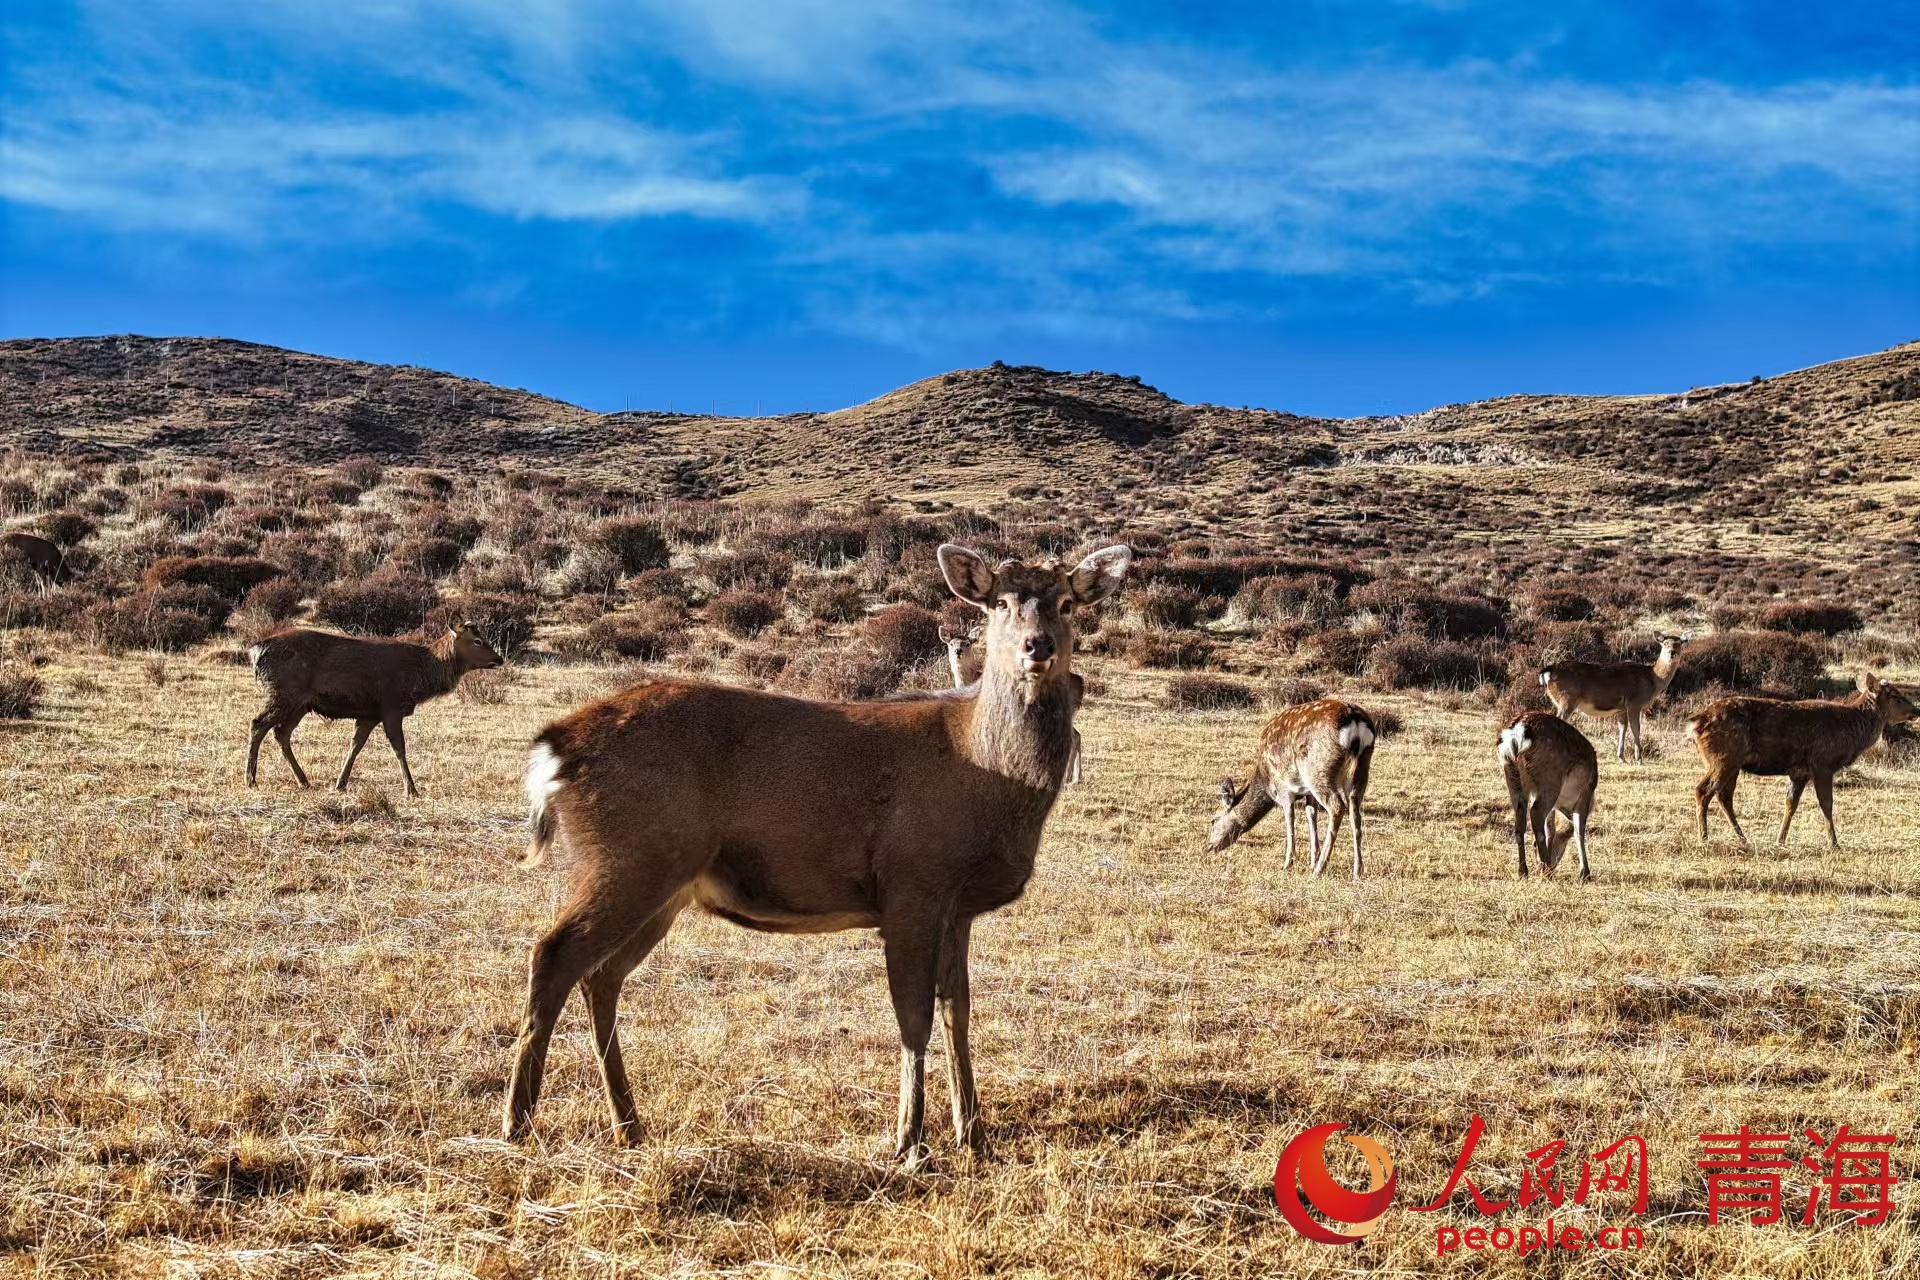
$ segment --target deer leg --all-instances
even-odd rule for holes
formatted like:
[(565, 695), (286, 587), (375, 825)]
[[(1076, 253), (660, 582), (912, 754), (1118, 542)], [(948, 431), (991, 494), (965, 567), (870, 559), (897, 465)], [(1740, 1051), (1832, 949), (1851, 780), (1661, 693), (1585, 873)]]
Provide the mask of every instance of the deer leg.
[(310, 789), (310, 783), (294, 754), (291, 743), (293, 732), (299, 722), (300, 716), (273, 726), (273, 732), (284, 758), (290, 767), (302, 789)]
[(1350, 799), (1352, 823), (1353, 857), (1353, 877), (1357, 882), (1362, 876), (1362, 798), (1355, 794)]
[(1718, 781), (1716, 790), (1718, 801), (1741, 843), (1750, 847), (1750, 842), (1744, 833), (1737, 820), (1732, 803), (1739, 775), (1737, 770), (1728, 770)]
[(406, 793), (409, 798), (417, 798), (419, 794), (409, 767), (403, 728), (403, 716), (396, 714), (385, 717), (383, 723), (384, 732), (398, 759), (406, 786)]
[(1628, 722), (1635, 748), (1634, 761), (1637, 765), (1643, 761), (1642, 733), (1641, 716), (1639, 711), (1631, 712)]
[(1708, 838), (1708, 813), (1712, 798), (1716, 790), (1716, 785), (1713, 774), (1710, 772), (1696, 784), (1695, 792), (1697, 804), (1701, 838), (1704, 843)]
[(258, 756), (263, 740), (274, 727), (274, 712), (268, 710), (255, 717), (251, 727), (251, 734), (246, 767), (246, 782), (249, 787), (257, 785)]
[(1571, 816), (1573, 827), (1573, 834), (1579, 861), (1580, 877), (1582, 881), (1590, 881), (1592, 878), (1586, 840), (1588, 813), (1583, 809), (1574, 812)]
[(1073, 732), (1073, 747), (1068, 764), (1066, 782), (1070, 784), (1078, 784), (1082, 781), (1081, 762), (1081, 737), (1079, 732), (1076, 728)]
[(1550, 873), (1557, 868), (1561, 850), (1552, 840), (1552, 803), (1544, 797), (1537, 797), (1531, 806), (1530, 821), (1537, 855), (1543, 872)]
[(1840, 848), (1834, 823), (1832, 803), (1833, 794), (1832, 790), (1833, 779), (1831, 774), (1815, 774), (1813, 780), (1816, 796), (1825, 817), (1830, 837), (1831, 846), (1835, 851)]
[(957, 920), (943, 940), (937, 974), (936, 999), (947, 1047), (947, 1069), (956, 1144), (979, 1151), (984, 1147), (968, 1037), (970, 1002), (968, 963), (971, 918)]
[(578, 882), (556, 925), (530, 950), (527, 1006), (505, 1102), (502, 1133), (511, 1141), (526, 1135), (539, 1097), (549, 1039), (571, 989), (636, 934), (635, 919), (650, 923), (682, 888), (611, 884), (602, 878)]
[(1617, 760), (1622, 763), (1626, 762), (1625, 749), (1625, 744), (1628, 732), (1628, 719), (1623, 715), (1620, 720), (1616, 751)]
[(1519, 876), (1524, 879), (1528, 873), (1526, 842), (1528, 800), (1525, 794), (1518, 770), (1511, 762), (1504, 762), (1504, 770), (1513, 816), (1513, 831), (1516, 844)]
[(336, 790), (343, 792), (347, 789), (348, 782), (354, 763), (379, 721), (369, 719), (357, 720), (354, 739), (336, 785)]
[(690, 892), (684, 890), (653, 915), (637, 933), (586, 975), (579, 984), (590, 1014), (593, 1037), (617, 1144), (632, 1146), (639, 1138), (639, 1121), (618, 1041), (616, 1024), (618, 997), (626, 978), (666, 936), (677, 917), (691, 899)]
[(1328, 796), (1326, 805), (1329, 816), (1329, 824), (1325, 846), (1317, 851), (1313, 872), (1316, 877), (1322, 874), (1329, 862), (1338, 831), (1344, 817), (1346, 807), (1345, 798), (1337, 791)]
[(1310, 838), (1308, 860), (1308, 866), (1311, 871), (1315, 864), (1320, 843), (1319, 816), (1319, 809), (1313, 797), (1309, 795), (1304, 798)]
[(938, 958), (938, 927), (932, 921), (902, 920), (892, 928), (882, 925), (888, 983), (902, 1042), (899, 1107), (896, 1134), (896, 1155), (908, 1172), (915, 1172), (925, 1164), (928, 1154), (924, 1139), (925, 1099), (925, 1058), (933, 1022)]
[(1783, 847), (1787, 844), (1788, 832), (1809, 779), (1805, 777), (1789, 777), (1789, 792), (1785, 815), (1778, 839), (1778, 844)]
[(1288, 794), (1284, 802), (1286, 851), (1282, 870), (1290, 870), (1294, 859), (1295, 841), (1295, 798)]

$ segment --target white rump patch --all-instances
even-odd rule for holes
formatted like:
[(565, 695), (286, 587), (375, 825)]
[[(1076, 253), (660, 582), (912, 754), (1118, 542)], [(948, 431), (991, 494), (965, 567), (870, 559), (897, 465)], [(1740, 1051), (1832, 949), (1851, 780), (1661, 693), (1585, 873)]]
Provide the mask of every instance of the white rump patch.
[(1544, 687), (1550, 685), (1553, 675), (1553, 668), (1548, 668), (1542, 670), (1539, 674), (1539, 683)]
[(1375, 740), (1374, 732), (1365, 722), (1355, 721), (1341, 727), (1338, 733), (1338, 742), (1348, 754), (1357, 756), (1372, 746)]
[(1511, 726), (1501, 732), (1499, 755), (1504, 761), (1514, 761), (1531, 747), (1532, 743), (1525, 724)]
[(264, 643), (259, 643), (250, 647), (247, 652), (252, 666), (256, 669), (266, 647)]
[(529, 820), (536, 825), (548, 801), (561, 787), (558, 777), (562, 762), (545, 742), (535, 744), (530, 754), (529, 763), (525, 778), (525, 790), (529, 807)]

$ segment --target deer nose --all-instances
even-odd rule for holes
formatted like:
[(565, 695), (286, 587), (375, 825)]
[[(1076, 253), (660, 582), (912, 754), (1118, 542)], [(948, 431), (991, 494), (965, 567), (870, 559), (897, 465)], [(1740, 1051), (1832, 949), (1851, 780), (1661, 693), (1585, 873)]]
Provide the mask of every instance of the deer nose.
[(1051, 637), (1041, 633), (1036, 633), (1025, 638), (1023, 642), (1023, 653), (1030, 662), (1037, 664), (1047, 662), (1054, 654), (1055, 646)]

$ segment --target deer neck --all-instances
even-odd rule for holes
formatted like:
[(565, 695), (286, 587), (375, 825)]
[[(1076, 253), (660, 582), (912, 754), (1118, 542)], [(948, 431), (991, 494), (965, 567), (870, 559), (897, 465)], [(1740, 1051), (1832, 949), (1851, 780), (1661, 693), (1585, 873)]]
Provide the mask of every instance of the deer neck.
[(1663, 693), (1673, 680), (1676, 670), (1675, 656), (1671, 650), (1664, 650), (1652, 667), (1655, 683), (1655, 697)]
[(962, 677), (962, 668), (958, 651), (950, 647), (947, 652), (947, 656), (954, 685), (957, 689), (965, 683)]
[(1066, 670), (1057, 670), (1041, 681), (1023, 680), (1000, 671), (989, 661), (974, 695), (966, 739), (966, 753), (973, 764), (1039, 790), (1055, 793), (1061, 786), (1072, 751), (1074, 706)]

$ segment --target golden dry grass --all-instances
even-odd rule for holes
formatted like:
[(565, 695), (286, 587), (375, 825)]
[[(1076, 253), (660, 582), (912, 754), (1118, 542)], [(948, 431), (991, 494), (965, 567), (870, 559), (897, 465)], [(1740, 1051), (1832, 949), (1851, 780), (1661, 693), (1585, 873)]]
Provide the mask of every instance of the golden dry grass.
[[(1734, 1125), (1901, 1133), (1901, 1173), (1912, 1179), (1920, 1033), (1920, 774), (1870, 762), (1841, 780), (1842, 853), (1827, 854), (1811, 800), (1789, 849), (1748, 852), (1690, 835), (1693, 762), (1670, 722), (1646, 766), (1602, 765), (1593, 883), (1515, 877), (1488, 712), (1461, 699), (1364, 698), (1407, 719), (1377, 753), (1367, 880), (1282, 873), (1274, 821), (1222, 859), (1200, 850), (1215, 780), (1251, 749), (1258, 718), (1158, 710), (1158, 678), (1115, 671), (1084, 715), (1088, 780), (1062, 797), (1026, 898), (975, 928), (975, 1048), (995, 1149), (984, 1161), (957, 1154), (942, 1131), (931, 1175), (906, 1177), (886, 1162), (897, 1044), (873, 935), (770, 938), (690, 915), (627, 987), (622, 1031), (648, 1137), (634, 1152), (610, 1147), (580, 1008), (563, 1018), (534, 1142), (518, 1149), (492, 1136), (523, 990), (524, 949), (549, 920), (563, 872), (518, 872), (522, 748), (540, 722), (603, 688), (604, 672), (556, 666), (519, 671), (506, 705), (436, 702), (409, 723), (424, 800), (402, 801), (392, 756), (371, 745), (349, 796), (296, 792), (278, 759), (264, 760), (259, 790), (239, 785), (246, 727), (258, 696), (244, 668), (175, 659), (158, 689), (141, 661), (71, 655), (44, 670), (50, 701), (37, 722), (0, 724), (6, 824), (0, 948), (0, 1265), (24, 1274), (311, 1275), (1332, 1275), (1367, 1269), (1545, 1275), (1882, 1276), (1920, 1271), (1920, 1209), (1908, 1181), (1896, 1219), (1876, 1229), (1799, 1228), (1806, 1174), (1794, 1173), (1789, 1223), (1705, 1227), (1696, 1135)], [(1280, 1146), (1309, 1124), (1342, 1119), (1383, 1141), (1399, 1163), (1402, 1207), (1436, 1194), (1476, 1110), (1490, 1125), (1472, 1172), (1489, 1192), (1511, 1194), (1526, 1150), (1563, 1137), (1569, 1162), (1632, 1131), (1651, 1144), (1655, 1177), (1644, 1252), (1435, 1258), (1432, 1218), (1470, 1226), (1471, 1215), (1402, 1212), (1355, 1251), (1304, 1243), (1275, 1214), (1269, 1183)], [(348, 728), (309, 720), (299, 745), (316, 780), (337, 769)], [(1741, 801), (1756, 836), (1777, 824), (1779, 790), (1746, 783)], [(1567, 1205), (1559, 1222), (1609, 1220)]]

